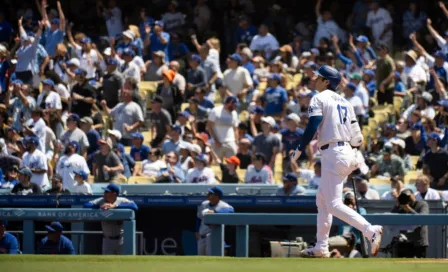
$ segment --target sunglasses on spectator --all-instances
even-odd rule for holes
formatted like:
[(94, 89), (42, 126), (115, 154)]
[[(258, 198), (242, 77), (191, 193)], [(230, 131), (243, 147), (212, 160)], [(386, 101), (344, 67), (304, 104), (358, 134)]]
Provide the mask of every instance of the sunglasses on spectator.
[(151, 152), (148, 154), (157, 156), (159, 154), (155, 152)]

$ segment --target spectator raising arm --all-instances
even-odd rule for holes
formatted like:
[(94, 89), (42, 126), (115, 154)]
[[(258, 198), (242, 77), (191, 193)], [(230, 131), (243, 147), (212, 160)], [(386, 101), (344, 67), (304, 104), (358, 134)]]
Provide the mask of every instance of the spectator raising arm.
[(427, 26), (428, 30), (435, 40), (436, 40), (439, 47), (442, 48), (446, 45), (446, 40), (442, 37), (439, 34), (432, 26), (432, 22), (431, 19), (428, 18), (427, 21)]
[(60, 23), (59, 27), (60, 31), (64, 32), (66, 28), (66, 21), (64, 13), (62, 9), (60, 1), (57, 1), (57, 7)]
[(448, 18), (448, 10), (445, 5), (442, 1), (439, 1), (438, 3), (440, 8), (445, 16)]

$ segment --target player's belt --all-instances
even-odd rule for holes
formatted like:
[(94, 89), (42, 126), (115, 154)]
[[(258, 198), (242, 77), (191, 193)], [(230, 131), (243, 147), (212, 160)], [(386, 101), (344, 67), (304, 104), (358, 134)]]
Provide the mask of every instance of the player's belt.
[[(320, 147), (320, 148), (322, 151), (328, 149), (330, 146), (330, 144), (327, 144)], [(334, 144), (337, 144), (337, 146), (344, 146), (345, 144), (345, 142), (338, 142)]]
[(121, 239), (122, 236), (120, 235), (116, 236), (103, 236), (104, 238), (112, 240), (117, 240)]

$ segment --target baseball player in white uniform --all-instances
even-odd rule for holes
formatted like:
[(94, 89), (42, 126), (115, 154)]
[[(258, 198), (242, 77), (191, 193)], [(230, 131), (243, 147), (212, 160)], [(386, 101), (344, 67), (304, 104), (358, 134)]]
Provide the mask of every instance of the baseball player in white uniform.
[(198, 208), (197, 214), (196, 229), (196, 236), (198, 247), (198, 255), (206, 255), (211, 256), (211, 230), (209, 226), (203, 223), (203, 219), (205, 214), (216, 213), (234, 213), (234, 208), (227, 203), (221, 200), (223, 196), (223, 191), (218, 187), (213, 187), (208, 189), (209, 193), (208, 196), (208, 200), (204, 201)]
[[(84, 204), (84, 208), (98, 208), (106, 210), (111, 209), (131, 209), (137, 212), (138, 208), (134, 201), (132, 201), (122, 197), (118, 197), (120, 192), (120, 188), (115, 184), (109, 184), (104, 190), (104, 196), (100, 198), (91, 201)], [(123, 221), (102, 221), (103, 238), (102, 251), (102, 255), (121, 255), (122, 251), (123, 243)]]
[(360, 214), (344, 205), (342, 200), (343, 184), (349, 174), (359, 167), (359, 163), (356, 159), (356, 150), (351, 146), (360, 147), (363, 138), (352, 105), (335, 91), (341, 80), (341, 76), (337, 70), (332, 67), (324, 65), (315, 73), (318, 77), (316, 84), (316, 90), (320, 93), (312, 97), (308, 112), (310, 117), (301, 142), (292, 156), (296, 162), (317, 131), (318, 146), (322, 156), (321, 160), (322, 166), (321, 180), (316, 197), (318, 210), (317, 235), (317, 242), (314, 248), (306, 249), (301, 252), (302, 257), (315, 257), (320, 258), (331, 257), (328, 248), (329, 235), (333, 215), (360, 230), (371, 243), (371, 253), (374, 257), (378, 254), (383, 230), (381, 226), (372, 225), (367, 221)]

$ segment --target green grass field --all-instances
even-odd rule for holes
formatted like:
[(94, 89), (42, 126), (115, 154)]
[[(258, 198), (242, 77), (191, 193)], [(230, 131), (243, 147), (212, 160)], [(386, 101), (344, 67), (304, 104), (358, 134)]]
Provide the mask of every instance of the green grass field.
[(314, 272), (349, 271), (359, 272), (366, 271), (379, 272), (418, 271), (445, 272), (448, 266), (448, 260), (441, 260), (427, 259), (423, 260), (389, 259), (295, 259), (249, 258), (251, 259), (236, 258), (188, 257), (177, 256), (173, 257), (155, 256), (121, 256), (117, 257), (109, 256), (50, 256), (20, 255), (16, 256), (0, 255), (0, 271), (15, 272), (49, 272), (53, 271), (64, 272), (136, 272), (140, 271), (151, 272), (218, 272), (236, 271), (251, 272), (277, 271), (281, 272), (298, 271)]

